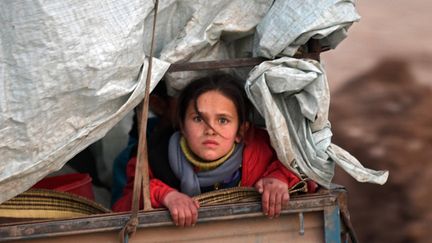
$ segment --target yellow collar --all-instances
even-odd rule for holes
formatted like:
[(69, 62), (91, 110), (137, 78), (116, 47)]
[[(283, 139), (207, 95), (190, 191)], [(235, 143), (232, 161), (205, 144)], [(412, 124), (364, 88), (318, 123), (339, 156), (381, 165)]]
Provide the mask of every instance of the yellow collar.
[(236, 145), (235, 142), (231, 150), (224, 156), (217, 160), (209, 162), (203, 162), (198, 160), (197, 158), (189, 148), (187, 145), (185, 138), (182, 136), (180, 140), (180, 145), (183, 153), (188, 161), (199, 169), (202, 170), (210, 170), (215, 168), (221, 165), (222, 164), (231, 156), (235, 149)]

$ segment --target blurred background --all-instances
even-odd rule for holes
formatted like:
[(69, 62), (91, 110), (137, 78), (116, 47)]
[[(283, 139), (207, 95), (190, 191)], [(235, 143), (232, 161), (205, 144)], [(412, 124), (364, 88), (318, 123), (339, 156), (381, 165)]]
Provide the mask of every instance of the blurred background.
[(344, 148), (361, 161), (366, 167), (374, 169), (386, 169), (390, 171), (389, 180), (384, 186), (358, 183), (339, 169), (333, 182), (346, 186), (349, 193), (349, 207), (354, 227), (361, 242), (431, 242), (432, 218), (432, 196), (429, 182), (432, 177), (432, 115), (430, 111), (432, 107), (432, 13), (432, 2), (425, 0), (406, 1), (400, 0), (382, 0), (378, 1), (357, 1), (357, 7), (362, 19), (351, 27), (345, 40), (335, 49), (321, 55), (326, 68), (332, 93), (332, 100), (330, 110), (330, 118), (334, 135), (333, 142)]

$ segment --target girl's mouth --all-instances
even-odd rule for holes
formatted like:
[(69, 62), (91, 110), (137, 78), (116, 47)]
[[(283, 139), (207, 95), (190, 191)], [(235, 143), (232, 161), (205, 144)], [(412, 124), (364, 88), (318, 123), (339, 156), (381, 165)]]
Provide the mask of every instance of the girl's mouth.
[(219, 143), (213, 140), (206, 140), (201, 144), (208, 146), (215, 146), (219, 145)]

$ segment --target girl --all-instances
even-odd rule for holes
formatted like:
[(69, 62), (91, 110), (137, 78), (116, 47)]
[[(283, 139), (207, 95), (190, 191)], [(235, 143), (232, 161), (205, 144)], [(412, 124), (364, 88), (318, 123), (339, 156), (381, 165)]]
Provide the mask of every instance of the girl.
[[(191, 198), (201, 193), (219, 189), (239, 186), (254, 186), (262, 195), (263, 213), (271, 218), (279, 216), (282, 207), (286, 207), (289, 200), (288, 189), (298, 183), (300, 179), (278, 161), (274, 151), (271, 147), (267, 133), (261, 129), (250, 127), (248, 120), (249, 110), (248, 100), (241, 86), (230, 76), (222, 75), (205, 78), (191, 82), (181, 93), (177, 103), (177, 117), (179, 124), (179, 131), (174, 133), (169, 140), (168, 153), (169, 166), (178, 182), (171, 186), (158, 179), (151, 176), (150, 183), (150, 194), (153, 207), (168, 207), (175, 224), (179, 226), (190, 226), (196, 224), (198, 213), (199, 203)], [(113, 207), (114, 211), (129, 210), (123, 206), (130, 204), (132, 190), (129, 185), (129, 190), (125, 190), (125, 197)], [(127, 167), (135, 168), (135, 157)], [(133, 184), (133, 170), (129, 169), (131, 177), (130, 184)]]

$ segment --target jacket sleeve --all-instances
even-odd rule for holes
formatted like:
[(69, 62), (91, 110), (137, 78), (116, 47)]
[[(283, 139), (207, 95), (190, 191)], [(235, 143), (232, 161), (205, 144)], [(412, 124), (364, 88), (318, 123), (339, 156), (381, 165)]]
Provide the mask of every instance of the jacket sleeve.
[[(133, 190), (135, 174), (136, 157), (134, 157), (129, 160), (126, 170), (127, 178), (127, 184), (123, 191), (122, 197), (113, 205), (112, 210), (115, 212), (128, 211), (132, 210), (131, 209), (133, 194)], [(149, 169), (150, 183), (150, 196), (152, 207), (156, 208), (163, 207), (162, 202), (165, 196), (170, 192), (174, 190), (174, 189), (170, 187), (158, 179), (154, 177)], [(143, 209), (142, 197), (140, 197), (140, 209)]]
[(271, 162), (266, 171), (264, 172), (263, 177), (272, 178), (274, 178), (282, 181), (288, 185), (288, 188), (290, 188), (297, 184), (300, 180), (298, 176), (293, 172), (285, 167), (279, 160), (274, 160), (276, 161)]
[(253, 167), (249, 171), (251, 175), (256, 178), (251, 180), (248, 178), (243, 178), (253, 183), (246, 183), (249, 184), (254, 185), (258, 179), (266, 177), (267, 178), (275, 178), (287, 184), (290, 188), (299, 182), (300, 178), (293, 172), (284, 166), (278, 159), (275, 150), (271, 146), (270, 140), (267, 131), (258, 128), (254, 128), (252, 132), (248, 137), (246, 141), (246, 145), (244, 153), (244, 158), (249, 158), (245, 161), (244, 159), (243, 163), (248, 163), (247, 167)]
[[(279, 160), (276, 160), (271, 163), (267, 170), (264, 174), (263, 177), (274, 178), (278, 179), (288, 184), (288, 188), (291, 188), (301, 181), (299, 177), (293, 172), (285, 167)], [(308, 179), (310, 180), (306, 180), (307, 190), (306, 192), (313, 193), (317, 191), (319, 187), (317, 183), (315, 181)]]

